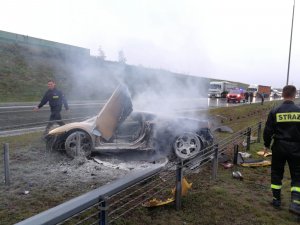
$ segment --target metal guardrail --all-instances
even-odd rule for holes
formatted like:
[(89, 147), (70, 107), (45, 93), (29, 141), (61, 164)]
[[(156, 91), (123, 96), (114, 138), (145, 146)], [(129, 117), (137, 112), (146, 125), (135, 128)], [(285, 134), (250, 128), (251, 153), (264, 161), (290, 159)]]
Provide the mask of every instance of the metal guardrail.
[[(85, 194), (64, 203), (48, 210), (36, 215), (16, 224), (21, 225), (29, 225), (52, 224), (56, 224), (61, 222), (95, 205), (101, 206), (100, 211), (104, 206), (104, 201), (108, 196), (112, 196), (117, 193), (137, 183), (158, 173), (163, 167), (163, 165), (157, 165), (152, 168), (143, 170), (132, 174), (130, 174), (123, 178), (109, 184), (103, 186)], [(105, 225), (105, 220), (103, 220), (103, 215), (104, 214), (100, 213), (99, 217), (102, 218), (102, 221)]]
[[(136, 173), (127, 175), (127, 176), (112, 183), (101, 187), (34, 216), (18, 223), (16, 225), (65, 224), (99, 224), (103, 225), (110, 224), (120, 219), (130, 211), (144, 204), (155, 196), (170, 196), (174, 197), (175, 205), (178, 211), (181, 207), (181, 193), (184, 174), (186, 175), (192, 172), (195, 168), (199, 168), (211, 163), (212, 167), (212, 179), (217, 179), (218, 159), (221, 154), (232, 149), (246, 140), (246, 149), (250, 149), (250, 140), (251, 134), (256, 133), (259, 137), (261, 135), (262, 123), (260, 122), (245, 129), (239, 131), (211, 146), (204, 150), (205, 153), (188, 160), (177, 162), (169, 163), (165, 166), (161, 165), (157, 165), (150, 169), (140, 171)], [(173, 187), (175, 190), (175, 194), (169, 195)], [(257, 143), (261, 140), (258, 137)]]

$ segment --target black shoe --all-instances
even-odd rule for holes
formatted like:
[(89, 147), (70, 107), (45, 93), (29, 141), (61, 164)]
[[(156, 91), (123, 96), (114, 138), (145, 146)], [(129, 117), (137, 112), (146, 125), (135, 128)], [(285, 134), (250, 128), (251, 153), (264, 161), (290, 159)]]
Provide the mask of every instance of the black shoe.
[(292, 202), (289, 207), (289, 211), (292, 213), (297, 214), (295, 215), (300, 215), (300, 205), (296, 203)]
[(275, 199), (273, 199), (273, 202), (272, 200), (271, 204), (275, 209), (281, 209), (281, 200)]

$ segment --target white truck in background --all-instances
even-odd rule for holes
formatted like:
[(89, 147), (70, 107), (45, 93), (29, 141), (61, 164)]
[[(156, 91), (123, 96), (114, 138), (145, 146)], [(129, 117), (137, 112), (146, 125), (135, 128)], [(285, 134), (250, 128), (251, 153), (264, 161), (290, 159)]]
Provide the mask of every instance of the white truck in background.
[(270, 97), (276, 98), (280, 98), (282, 96), (282, 92), (276, 89), (272, 88), (271, 87), (271, 92)]
[(211, 98), (213, 97), (220, 98), (220, 97), (225, 98), (229, 91), (232, 89), (238, 88), (238, 85), (236, 83), (232, 83), (227, 81), (211, 81), (210, 84), (208, 92), (208, 97)]
[(252, 92), (253, 93), (253, 97), (256, 97), (258, 90), (258, 85), (256, 84), (250, 84), (247, 89), (247, 92)]

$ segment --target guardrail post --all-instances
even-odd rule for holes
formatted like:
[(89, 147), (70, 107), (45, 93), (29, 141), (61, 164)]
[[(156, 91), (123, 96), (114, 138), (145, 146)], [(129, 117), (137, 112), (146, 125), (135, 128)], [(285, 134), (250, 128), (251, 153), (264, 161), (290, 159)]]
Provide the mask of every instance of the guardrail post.
[(249, 151), (250, 149), (251, 134), (251, 129), (249, 126), (247, 129), (247, 143), (246, 150)]
[(258, 130), (257, 139), (257, 143), (260, 143), (261, 139), (262, 126), (262, 122), (260, 121), (258, 124)]
[(107, 225), (108, 223), (108, 205), (107, 198), (104, 197), (103, 199), (102, 196), (99, 200), (99, 225)]
[(76, 150), (75, 155), (78, 156), (80, 152), (81, 144), (81, 137), (79, 132), (77, 132), (76, 135)]
[(9, 161), (9, 145), (10, 144), (6, 143), (4, 145), (4, 167), (5, 183), (6, 185), (10, 185), (10, 176)]
[(234, 145), (234, 149), (233, 164), (236, 165), (237, 165), (238, 161), (238, 155), (239, 149), (239, 145), (235, 144), (237, 145)]
[(218, 162), (218, 144), (217, 144), (213, 146), (214, 150), (214, 153), (212, 167), (213, 165), (212, 172), (212, 179), (214, 179), (215, 180), (217, 176)]
[(180, 210), (181, 208), (182, 200), (181, 202), (182, 190), (183, 173), (183, 163), (181, 160), (180, 163), (177, 164), (176, 175), (176, 185), (175, 196), (176, 210)]

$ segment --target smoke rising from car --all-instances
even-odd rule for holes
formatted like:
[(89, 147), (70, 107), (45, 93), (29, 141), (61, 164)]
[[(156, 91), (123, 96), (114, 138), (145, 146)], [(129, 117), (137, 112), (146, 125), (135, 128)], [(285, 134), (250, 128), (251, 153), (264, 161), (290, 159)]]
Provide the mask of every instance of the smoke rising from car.
[[(140, 67), (131, 66), (120, 63), (105, 63), (97, 61), (88, 61), (83, 63), (78, 63), (72, 73), (73, 75), (72, 79), (73, 87), (71, 92), (73, 97), (78, 95), (78, 98), (96, 100), (100, 99), (107, 100), (113, 91), (120, 83), (127, 86), (131, 95), (134, 110), (139, 111), (147, 111), (156, 114), (161, 114), (167, 117), (174, 117), (173, 122), (174, 124), (179, 123), (175, 127), (187, 126), (180, 121), (175, 119), (175, 115), (182, 117), (195, 117), (198, 119), (204, 119), (199, 117), (196, 111), (201, 109), (202, 110), (207, 108), (207, 85), (206, 80), (198, 77), (188, 76), (181, 75), (162, 70), (157, 70)], [(170, 154), (170, 144), (168, 139), (165, 143), (167, 147), (158, 151), (152, 157), (157, 158), (166, 156)], [(165, 138), (158, 135), (154, 134), (158, 138)], [(160, 124), (158, 124), (157, 129), (160, 129)], [(189, 126), (193, 126), (191, 123)]]
[(144, 111), (149, 111), (157, 113), (172, 114), (177, 111), (190, 111), (207, 107), (207, 101), (202, 99), (207, 99), (208, 81), (202, 78), (173, 73), (168, 71), (156, 69), (151, 69), (140, 66), (132, 66), (117, 62), (103, 61), (96, 57), (90, 57), (88, 58), (76, 58), (71, 60), (68, 64), (69, 78), (65, 82), (69, 84), (66, 88), (69, 89), (67, 95), (68, 99), (81, 100), (91, 100), (95, 101), (108, 99), (111, 94), (117, 86), (121, 83), (125, 84), (129, 90), (133, 99), (134, 109)]

